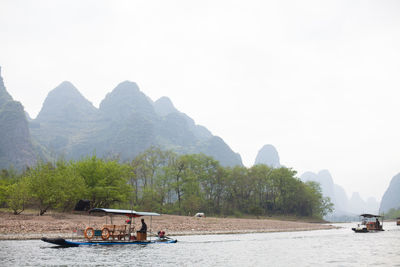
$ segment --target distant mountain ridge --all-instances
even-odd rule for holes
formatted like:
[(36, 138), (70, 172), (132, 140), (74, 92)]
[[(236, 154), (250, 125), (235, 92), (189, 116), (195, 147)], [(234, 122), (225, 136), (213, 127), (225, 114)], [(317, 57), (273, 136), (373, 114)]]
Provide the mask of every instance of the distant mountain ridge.
[[(325, 197), (329, 197), (334, 206), (334, 212), (328, 215), (324, 218), (331, 221), (349, 221), (355, 219), (359, 214), (368, 212), (369, 213), (377, 213), (379, 208), (379, 202), (372, 197), (365, 201), (360, 197), (358, 192), (353, 193), (350, 199), (348, 197), (343, 187), (334, 183), (332, 176), (328, 170), (322, 170), (317, 173), (311, 172), (309, 171), (302, 174), (300, 178), (303, 182), (312, 181), (319, 183), (321, 188), (322, 194)], [(274, 146), (270, 144), (266, 144), (260, 149), (255, 160), (254, 165), (259, 164), (264, 164), (274, 168), (278, 168), (281, 166), (280, 159), (278, 152)]]
[(240, 155), (232, 151), (226, 143), (220, 138), (212, 135), (205, 127), (195, 124), (194, 120), (177, 110), (170, 99), (163, 97), (154, 102), (140, 90), (135, 82), (125, 81), (117, 85), (115, 89), (108, 93), (100, 104), (99, 109), (95, 108), (70, 82), (63, 82), (49, 93), (37, 118), (30, 122), (30, 129), (33, 137), (48, 151), (51, 156), (62, 156), (68, 159), (77, 159), (93, 153), (101, 157), (117, 157), (123, 160), (130, 160), (151, 146), (158, 146), (164, 149), (171, 149), (179, 153), (203, 153), (213, 157), (225, 166), (243, 165)]
[(392, 208), (396, 209), (400, 208), (400, 173), (393, 177), (389, 185), (382, 198), (382, 199), (380, 207), (380, 212), (387, 212)]
[(200, 125), (196, 125), (193, 119), (186, 115), (187, 114), (182, 113), (175, 108), (171, 100), (167, 97), (164, 96), (154, 102), (154, 108), (157, 114), (162, 117), (172, 116), (176, 116), (185, 119), (188, 126), (195, 136), (201, 140), (204, 140), (213, 137), (212, 133), (205, 127)]
[(262, 147), (259, 151), (256, 157), (254, 165), (255, 164), (264, 164), (274, 168), (278, 168), (281, 167), (280, 160), (278, 152), (274, 146), (270, 144), (267, 144)]
[(0, 168), (9, 168), (12, 166), (18, 169), (24, 168), (30, 166), (36, 162), (36, 156), (29, 131), (28, 124), (24, 109), (20, 102), (14, 101), (10, 94), (7, 91), (1, 75), (1, 66), (0, 69), (0, 143)]
[(48, 122), (52, 122), (60, 120), (64, 122), (71, 121), (80, 121), (89, 118), (95, 114), (97, 110), (90, 102), (85, 99), (74, 85), (68, 81), (64, 81), (58, 86), (49, 93), (44, 103), (40, 112), (35, 120), (37, 122), (47, 121)]
[(7, 91), (5, 87), (3, 79), (1, 75), (1, 66), (0, 68), (0, 106), (3, 106), (6, 102), (13, 101), (12, 97), (11, 96)]
[(321, 186), (323, 196), (329, 197), (334, 205), (334, 212), (326, 217), (330, 220), (335, 220), (339, 218), (347, 217), (356, 216), (362, 213), (377, 213), (379, 208), (379, 202), (372, 198), (368, 198), (367, 202), (361, 198), (358, 192), (353, 193), (350, 199), (347, 196), (344, 189), (340, 186), (334, 183), (332, 176), (328, 170), (322, 170), (317, 173), (310, 172), (306, 172), (301, 175), (300, 179), (305, 182), (308, 181), (313, 181), (318, 182)]
[(101, 103), (99, 109), (102, 114), (102, 116), (110, 118), (114, 120), (119, 121), (128, 119), (136, 114), (139, 114), (144, 117), (153, 118), (156, 116), (154, 108), (152, 103), (148, 97), (143, 93), (139, 89), (138, 85), (135, 82), (125, 81), (117, 85), (117, 86), (112, 92), (108, 93)]

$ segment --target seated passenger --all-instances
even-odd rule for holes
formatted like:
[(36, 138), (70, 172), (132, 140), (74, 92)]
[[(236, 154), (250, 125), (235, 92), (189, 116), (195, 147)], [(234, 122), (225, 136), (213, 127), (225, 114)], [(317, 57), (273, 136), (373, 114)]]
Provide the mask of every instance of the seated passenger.
[(161, 239), (165, 237), (165, 231), (158, 231), (158, 235), (159, 239)]

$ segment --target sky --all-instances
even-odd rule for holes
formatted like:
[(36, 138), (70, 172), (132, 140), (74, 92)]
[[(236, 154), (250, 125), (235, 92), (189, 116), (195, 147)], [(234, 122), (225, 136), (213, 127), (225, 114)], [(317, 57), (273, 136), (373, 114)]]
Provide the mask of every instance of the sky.
[(32, 118), (36, 117), (49, 91), (65, 80), (72, 82), (84, 96), (96, 106), (119, 83), (126, 80), (135, 81), (143, 92), (154, 100), (167, 95), (177, 108), (220, 137), (236, 152), (240, 154), (245, 165), (251, 167), (258, 152), (266, 144), (273, 144), (279, 152), (281, 164), (296, 170), (300, 175), (306, 171), (318, 172), (323, 169), (329, 170), (335, 183), (344, 187), (349, 197), (354, 192), (359, 192), (364, 199), (371, 196), (380, 200), (394, 175), (400, 172), (400, 126), (399, 119), (400, 81), (400, 1), (372, 1), (313, 1), (201, 0), (140, 0), (125, 1), (85, 0), (54, 0), (42, 1), (0, 0), (0, 64), (6, 88), (15, 100), (20, 101)]

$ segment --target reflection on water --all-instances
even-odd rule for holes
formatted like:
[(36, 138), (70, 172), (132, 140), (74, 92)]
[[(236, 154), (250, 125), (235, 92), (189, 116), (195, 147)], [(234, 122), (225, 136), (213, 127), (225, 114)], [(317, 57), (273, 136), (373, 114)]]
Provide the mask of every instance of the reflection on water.
[(96, 246), (56, 249), (51, 245), (38, 240), (32, 241), (0, 241), (0, 266), (74, 265), (145, 266), (256, 266), (264, 265), (277, 266), (400, 266), (400, 227), (391, 222), (383, 224), (386, 231), (377, 233), (352, 233), (351, 228), (355, 224), (337, 224), (341, 229), (299, 232), (250, 234), (230, 235), (178, 236), (178, 244), (154, 244), (143, 246), (134, 245), (116, 246)]

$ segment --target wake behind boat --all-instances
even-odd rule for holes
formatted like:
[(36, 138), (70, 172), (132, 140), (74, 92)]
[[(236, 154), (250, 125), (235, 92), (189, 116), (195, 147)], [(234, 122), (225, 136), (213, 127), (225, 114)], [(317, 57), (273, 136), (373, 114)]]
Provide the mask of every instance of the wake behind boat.
[[(164, 231), (159, 231), (156, 237), (147, 238), (147, 226), (142, 219), (142, 227), (139, 231), (135, 231), (133, 221), (135, 218), (145, 216), (150, 216), (150, 220), (154, 216), (160, 216), (160, 214), (152, 212), (139, 212), (132, 210), (108, 209), (96, 208), (89, 211), (89, 214), (105, 215), (110, 217), (110, 223), (107, 223), (107, 216), (106, 218), (106, 222), (101, 229), (95, 229), (95, 227), (89, 226), (83, 231), (84, 237), (80, 240), (75, 241), (62, 238), (48, 238), (44, 237), (40, 240), (63, 247), (75, 247), (85, 245), (119, 245), (136, 244), (143, 245), (157, 243), (176, 243), (178, 240), (167, 237)], [(113, 224), (112, 220), (114, 215), (124, 215), (129, 218), (122, 224)]]

